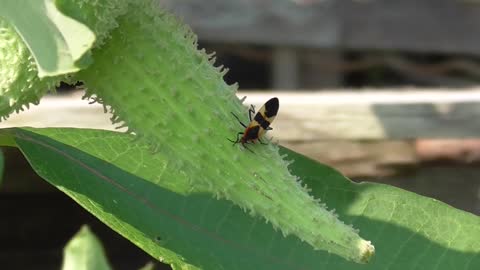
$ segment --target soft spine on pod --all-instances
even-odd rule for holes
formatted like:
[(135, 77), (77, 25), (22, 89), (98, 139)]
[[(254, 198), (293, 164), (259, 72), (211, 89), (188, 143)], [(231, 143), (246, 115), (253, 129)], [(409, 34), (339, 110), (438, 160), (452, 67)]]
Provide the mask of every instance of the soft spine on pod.
[(172, 16), (162, 11), (151, 1), (133, 1), (128, 13), (118, 18), (119, 26), (111, 33), (111, 37), (102, 48), (93, 51), (95, 63), (87, 69), (77, 74), (76, 78), (83, 81), (87, 88), (86, 97), (102, 104), (113, 113), (112, 122), (123, 126), (152, 145), (152, 152), (163, 151), (171, 156), (172, 165), (179, 174), (179, 181), (187, 181), (193, 192), (209, 192), (216, 197), (230, 200), (252, 214), (261, 216), (286, 235), (293, 234), (317, 249), (326, 250), (357, 262), (366, 262), (374, 252), (373, 245), (361, 238), (353, 228), (338, 220), (336, 216), (322, 206), (312, 197), (298, 179), (290, 174), (284, 157), (280, 156), (275, 145), (255, 148), (254, 155), (231, 145), (227, 138), (232, 137), (239, 129), (238, 124), (231, 116), (230, 112), (246, 116), (247, 112), (235, 94), (237, 87), (226, 84), (223, 79), (224, 69), (213, 66), (214, 59), (203, 51), (197, 49), (196, 37), (189, 28), (181, 24)]

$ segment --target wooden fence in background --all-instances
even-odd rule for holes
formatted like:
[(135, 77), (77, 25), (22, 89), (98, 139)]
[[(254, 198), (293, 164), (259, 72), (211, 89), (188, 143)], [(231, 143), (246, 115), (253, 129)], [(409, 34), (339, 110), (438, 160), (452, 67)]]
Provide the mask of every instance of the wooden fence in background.
[(243, 44), (264, 45), (272, 48), (272, 80), (274, 89), (288, 89), (328, 87), (336, 86), (340, 79), (337, 72), (332, 72), (330, 67), (341, 66), (341, 54), (346, 50), (375, 50), (389, 52), (406, 52), (439, 53), (480, 56), (480, 1), (430, 0), (419, 1), (411, 0), (372, 0), (368, 1), (308, 0), (268, 0), (264, 1), (250, 0), (233, 0), (213, 1), (191, 0), (161, 0), (162, 6), (176, 14), (192, 27), (202, 41), (219, 44)]

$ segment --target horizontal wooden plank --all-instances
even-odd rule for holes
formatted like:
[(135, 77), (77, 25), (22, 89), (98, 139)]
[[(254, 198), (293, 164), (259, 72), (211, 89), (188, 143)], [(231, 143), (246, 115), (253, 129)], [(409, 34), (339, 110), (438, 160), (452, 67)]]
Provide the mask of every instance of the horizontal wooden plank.
[(31, 105), (29, 109), (20, 113), (11, 115), (6, 121), (0, 122), (0, 128), (14, 127), (18, 126), (41, 127), (70, 127), (100, 129), (115, 130), (110, 121), (111, 114), (105, 113), (102, 106), (98, 104), (89, 104), (89, 102), (81, 99), (84, 93), (80, 90), (71, 94), (55, 95), (49, 95), (43, 98), (38, 106)]
[(337, 1), (333, 0), (311, 1), (301, 1), (281, 0), (273, 1), (237, 0), (209, 1), (193, 0), (162, 0), (163, 6), (175, 13), (191, 26), (202, 40), (225, 42), (240, 42), (254, 44), (265, 44), (273, 46), (293, 46), (322, 48), (381, 49), (406, 50), (428, 52), (465, 53), (480, 54), (480, 3), (473, 1), (430, 0), (418, 1), (413, 0), (355, 1)]
[(338, 45), (338, 23), (333, 0), (319, 1), (310, 1), (300, 4), (295, 1), (285, 0), (267, 1), (245, 0), (201, 1), (184, 0), (161, 0), (162, 6), (179, 16), (184, 21), (189, 24), (202, 40), (224, 42), (238, 42), (259, 44), (296, 45), (308, 45), (322, 47), (331, 47)]
[(476, 89), (451, 91), (445, 90), (412, 91), (413, 89), (404, 88), (390, 91), (376, 91), (372, 90), (339, 92), (304, 92), (250, 93), (247, 101), (256, 104), (260, 104), (271, 96), (276, 95), (280, 100), (280, 111), (273, 125), (274, 129), (273, 136), (282, 141), (315, 141), (329, 139), (373, 140), (382, 139), (445, 138), (480, 138), (480, 126), (478, 122), (480, 115), (480, 90)]
[[(239, 97), (247, 95), (246, 104), (252, 103), (259, 107), (272, 96), (277, 96), (280, 101), (280, 110), (278, 116), (272, 125), (274, 129), (271, 133), (277, 141), (311, 141), (344, 139), (353, 140), (368, 140), (430, 138), (480, 138), (480, 132), (480, 89), (460, 90), (453, 91), (448, 89), (417, 91), (405, 88), (387, 91), (377, 91), (373, 89), (360, 91), (292, 92), (240, 92)], [(16, 126), (53, 127), (80, 127), (104, 129), (114, 129), (109, 120), (110, 114), (103, 114), (103, 108), (97, 104), (89, 105), (87, 101), (80, 99), (81, 93), (65, 96), (52, 96), (44, 98), (39, 106), (32, 106), (30, 110), (12, 116), (6, 121), (0, 123), (0, 128)]]
[(420, 139), (415, 141), (416, 156), (421, 160), (425, 162), (436, 162), (440, 161), (469, 164), (476, 163), (476, 164), (480, 163), (480, 139), (466, 139), (462, 140), (454, 139), (446, 139), (428, 140)]
[(342, 20), (342, 45), (347, 48), (358, 49), (380, 49), (407, 50), (421, 52), (435, 52), (480, 54), (480, 46), (480, 2), (476, 1), (428, 0), (419, 1), (413, 0), (384, 0), (382, 1), (335, 1), (342, 6), (338, 9)]

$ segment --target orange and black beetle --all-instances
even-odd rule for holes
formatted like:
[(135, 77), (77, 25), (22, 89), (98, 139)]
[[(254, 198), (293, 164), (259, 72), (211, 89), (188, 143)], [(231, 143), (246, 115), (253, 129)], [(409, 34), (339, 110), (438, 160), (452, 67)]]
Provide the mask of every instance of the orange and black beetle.
[[(235, 114), (231, 113), (239, 122), (245, 128), (245, 132), (239, 132), (235, 141), (227, 139), (235, 144), (240, 143), (247, 149), (252, 152), (245, 144), (254, 143), (258, 140), (261, 144), (265, 144), (259, 139), (264, 135), (267, 130), (271, 130), (270, 124), (272, 123), (276, 116), (279, 108), (279, 102), (278, 98), (274, 97), (269, 100), (261, 107), (259, 111), (255, 114), (255, 109), (252, 104), (249, 110), (249, 116), (250, 122), (248, 126), (241, 122), (239, 118)], [(253, 120), (252, 117), (253, 113), (254, 115)], [(242, 137), (238, 136), (242, 135)]]

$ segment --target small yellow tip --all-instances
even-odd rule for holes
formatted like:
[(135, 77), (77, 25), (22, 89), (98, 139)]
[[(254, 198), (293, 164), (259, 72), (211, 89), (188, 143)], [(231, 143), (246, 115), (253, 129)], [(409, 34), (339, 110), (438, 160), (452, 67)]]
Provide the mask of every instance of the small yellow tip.
[(359, 245), (358, 247), (360, 251), (360, 263), (368, 263), (371, 258), (375, 253), (375, 247), (370, 243), (372, 242), (368, 241), (362, 239), (359, 243)]

